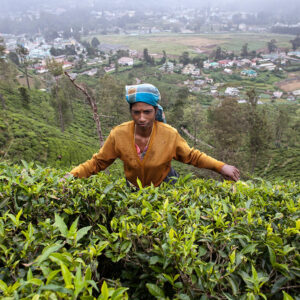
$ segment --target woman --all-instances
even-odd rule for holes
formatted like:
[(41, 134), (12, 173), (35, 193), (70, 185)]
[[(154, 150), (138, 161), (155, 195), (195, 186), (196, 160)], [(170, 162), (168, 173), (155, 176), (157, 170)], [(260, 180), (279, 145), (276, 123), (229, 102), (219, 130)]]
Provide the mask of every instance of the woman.
[(155, 119), (156, 115), (164, 115), (158, 112), (158, 102), (160, 99), (160, 94), (157, 88), (150, 84), (139, 84), (141, 85), (126, 86), (126, 99), (130, 106), (130, 112), (132, 117), (132, 121), (126, 122), (112, 129), (109, 136), (98, 153), (93, 155), (92, 159), (85, 162), (72, 170), (70, 173), (76, 177), (88, 177), (108, 167), (117, 158), (121, 159), (124, 164), (124, 170), (127, 181), (137, 187), (138, 177), (144, 187), (153, 183), (156, 187), (177, 173), (171, 167), (171, 161), (173, 159), (202, 168), (210, 169), (221, 174), (227, 179), (237, 181), (240, 175), (237, 168), (216, 160), (197, 150), (189, 147), (187, 143), (179, 134), (176, 129), (166, 124)]

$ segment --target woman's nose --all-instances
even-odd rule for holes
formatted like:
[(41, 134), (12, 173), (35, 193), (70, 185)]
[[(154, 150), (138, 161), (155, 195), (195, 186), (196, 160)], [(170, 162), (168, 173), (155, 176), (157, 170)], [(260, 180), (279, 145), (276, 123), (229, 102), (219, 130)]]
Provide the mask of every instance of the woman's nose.
[(145, 120), (145, 116), (142, 112), (140, 115), (140, 120)]

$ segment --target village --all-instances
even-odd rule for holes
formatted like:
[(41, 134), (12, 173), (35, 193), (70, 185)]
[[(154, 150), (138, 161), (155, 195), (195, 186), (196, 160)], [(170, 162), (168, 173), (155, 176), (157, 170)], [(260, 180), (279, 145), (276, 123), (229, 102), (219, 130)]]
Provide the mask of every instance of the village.
[[(52, 59), (62, 64), (63, 69), (74, 79), (80, 75), (85, 75), (90, 77), (129, 70), (144, 63), (146, 54), (136, 49), (130, 49), (124, 45), (101, 43), (96, 36), (92, 38), (90, 43), (86, 40), (79, 41), (74, 38), (64, 38), (62, 32), (57, 32), (60, 36), (49, 42), (41, 35), (29, 38), (25, 35), (16, 36), (9, 34), (2, 35), (5, 43), (7, 57), (12, 57), (12, 52), (16, 57), (17, 47), (23, 47), (28, 50), (26, 58), (30, 71), (38, 76), (42, 76), (48, 72), (47, 62)], [(210, 55), (196, 64), (190, 59), (183, 61), (177, 56), (166, 57), (162, 62), (162, 55), (157, 53), (149, 53), (159, 72), (168, 74), (177, 73), (186, 76), (181, 85), (187, 87), (190, 93), (210, 95), (214, 97), (225, 96), (235, 97), (240, 104), (246, 102), (242, 84), (238, 86), (229, 86), (225, 83), (231, 79), (239, 80), (246, 79), (252, 80), (259, 79), (262, 74), (285, 74), (284, 67), (291, 64), (300, 62), (300, 51), (284, 51), (276, 48), (276, 52), (268, 53), (261, 53), (256, 57), (240, 57), (232, 57), (232, 54), (227, 57), (218, 60)], [(300, 95), (300, 89), (286, 91), (279, 88), (274, 90), (265, 90), (259, 94), (259, 98), (271, 100), (278, 99), (292, 101), (299, 99)], [(216, 74), (221, 74), (222, 80), (216, 80)], [(259, 105), (265, 102), (259, 100)], [(137, 83), (141, 81), (137, 78)]]

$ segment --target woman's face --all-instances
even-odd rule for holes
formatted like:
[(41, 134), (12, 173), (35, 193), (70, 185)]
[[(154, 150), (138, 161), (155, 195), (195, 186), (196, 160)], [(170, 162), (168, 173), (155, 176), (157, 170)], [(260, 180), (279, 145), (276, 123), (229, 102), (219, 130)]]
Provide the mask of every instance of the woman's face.
[(156, 111), (154, 107), (153, 106), (143, 102), (138, 102), (134, 104), (133, 103), (131, 110), (131, 115), (137, 127), (138, 127), (143, 130), (145, 130), (152, 127), (155, 120)]

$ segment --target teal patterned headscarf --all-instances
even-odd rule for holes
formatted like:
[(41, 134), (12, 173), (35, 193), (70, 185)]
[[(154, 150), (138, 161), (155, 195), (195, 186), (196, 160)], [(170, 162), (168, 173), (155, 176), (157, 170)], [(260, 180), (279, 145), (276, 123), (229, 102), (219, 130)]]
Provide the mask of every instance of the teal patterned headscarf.
[(138, 85), (133, 85), (125, 86), (126, 95), (126, 99), (129, 104), (133, 104), (139, 102), (143, 102), (158, 108), (156, 116), (156, 120), (162, 122), (166, 123), (165, 116), (164, 118), (163, 108), (157, 103), (159, 102), (161, 98), (159, 90), (153, 85), (151, 84), (140, 84)]

